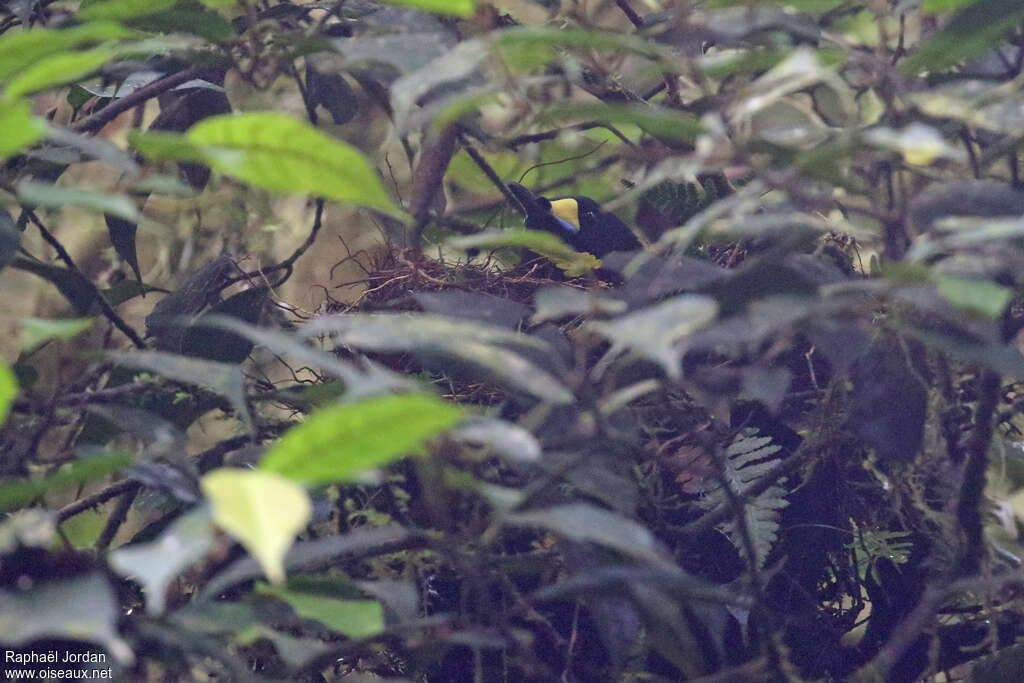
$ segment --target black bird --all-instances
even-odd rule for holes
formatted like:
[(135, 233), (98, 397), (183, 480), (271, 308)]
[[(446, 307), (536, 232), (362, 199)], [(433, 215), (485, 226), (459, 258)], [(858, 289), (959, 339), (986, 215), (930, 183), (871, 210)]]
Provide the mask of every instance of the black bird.
[(527, 228), (546, 231), (556, 235), (578, 251), (587, 252), (599, 258), (616, 251), (633, 251), (641, 248), (641, 243), (630, 229), (614, 214), (602, 210), (599, 204), (592, 199), (581, 196), (572, 196), (548, 198), (537, 195), (518, 183), (512, 182), (507, 186), (522, 206), (526, 217), (525, 224)]

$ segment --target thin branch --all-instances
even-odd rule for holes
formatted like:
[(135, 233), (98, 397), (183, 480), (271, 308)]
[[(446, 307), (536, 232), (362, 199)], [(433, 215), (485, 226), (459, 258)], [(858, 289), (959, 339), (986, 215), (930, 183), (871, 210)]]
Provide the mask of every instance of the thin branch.
[[(112, 402), (153, 387), (151, 382), (133, 382), (102, 390), (70, 393), (56, 396), (50, 399), (46, 409), (48, 410), (53, 407), (68, 407)], [(33, 412), (31, 403), (24, 401), (17, 401), (12, 407), (13, 411), (25, 413)]]
[(966, 543), (960, 563), (960, 570), (967, 574), (977, 573), (985, 550), (983, 531), (982, 510), (988, 463), (988, 449), (993, 435), (993, 417), (1000, 398), (1001, 377), (996, 373), (986, 369), (980, 377), (977, 403), (973, 428), (967, 444), (967, 464), (965, 469), (956, 511), (956, 517), (966, 537)]
[(96, 132), (119, 115), (148, 100), (198, 77), (204, 69), (209, 68), (208, 64), (196, 64), (184, 70), (156, 80), (134, 91), (130, 94), (120, 99), (113, 101), (101, 110), (80, 121), (71, 128), (77, 132)]
[(60, 523), (80, 513), (98, 506), (140, 485), (133, 480), (120, 480), (95, 493), (71, 503), (56, 511), (56, 521)]
[(79, 271), (70, 255), (59, 241), (41, 222), (33, 210), (25, 208), (24, 212), (30, 221), (36, 226), (44, 240), (56, 251), (58, 258), (64, 262), (71, 270)]
[(566, 131), (584, 131), (596, 128), (603, 128), (611, 132), (625, 144), (632, 148), (637, 146), (613, 125), (603, 122), (585, 122), (571, 126), (538, 133), (522, 135), (508, 140), (504, 143), (507, 147), (514, 148), (527, 144), (556, 138), (562, 133)]
[(306, 239), (289, 257), (277, 264), (258, 270), (246, 272), (228, 279), (224, 287), (226, 287), (239, 281), (260, 277), (279, 270), (286, 270), (285, 274), (271, 286), (278, 287), (289, 279), (293, 271), (294, 263), (313, 245), (322, 226), (325, 200), (317, 198), (314, 221), (309, 234)]
[(512, 205), (518, 207), (519, 203), (509, 190), (500, 177), (472, 144), (462, 135), (461, 141), (466, 151), (472, 159), (494, 185), (499, 189), (506, 200)]
[(638, 14), (631, 6), (627, 0), (616, 0), (616, 4), (623, 13), (637, 29), (643, 29), (645, 24), (643, 17)]
[(132, 504), (143, 486), (139, 482), (134, 482), (136, 486), (126, 489), (109, 517), (105, 526), (95, 544), (96, 549), (102, 552), (109, 548), (110, 544), (125, 521)]

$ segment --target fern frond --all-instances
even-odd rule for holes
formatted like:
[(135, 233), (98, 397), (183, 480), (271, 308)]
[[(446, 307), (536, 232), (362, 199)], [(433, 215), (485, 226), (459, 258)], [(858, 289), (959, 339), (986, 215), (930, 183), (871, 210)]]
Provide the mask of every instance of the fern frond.
[[(745, 495), (751, 486), (779, 463), (773, 456), (782, 448), (772, 443), (770, 437), (757, 436), (756, 431), (741, 434), (724, 450), (722, 459), (723, 477), (732, 492), (743, 500), (746, 525), (753, 543), (758, 566), (762, 567), (768, 555), (778, 539), (779, 511), (787, 506), (786, 491), (780, 486), (773, 486), (756, 496), (749, 498)], [(709, 482), (700, 505), (711, 512), (730, 503), (728, 497), (719, 483)], [(725, 533), (744, 558), (745, 549), (738, 520), (733, 519), (718, 526)]]

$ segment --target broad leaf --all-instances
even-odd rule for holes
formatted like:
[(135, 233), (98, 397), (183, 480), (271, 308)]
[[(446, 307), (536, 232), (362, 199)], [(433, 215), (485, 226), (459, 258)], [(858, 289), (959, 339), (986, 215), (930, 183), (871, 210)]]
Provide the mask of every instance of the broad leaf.
[(300, 486), (272, 472), (256, 470), (218, 469), (206, 475), (201, 482), (201, 489), (212, 506), (212, 516), (215, 523), (242, 543), (251, 555), (258, 560), (268, 578), (275, 583), (282, 581), (285, 574), (283, 560), (296, 535), (306, 526), (312, 516), (312, 504), (307, 493)]
[(4, 160), (42, 138), (46, 133), (47, 125), (44, 119), (32, 116), (30, 103), (23, 100), (12, 100), (0, 99), (0, 130), (4, 131), (0, 139), (0, 161)]
[(473, 14), (475, 7), (475, 0), (383, 0), (389, 4), (406, 6), (430, 12), (460, 16), (469, 16)]
[(8, 80), (10, 76), (33, 66), (47, 57), (87, 44), (115, 40), (130, 35), (130, 31), (113, 23), (93, 22), (66, 29), (46, 29), (34, 28), (29, 31), (15, 32), (9, 31), (0, 38), (0, 81)]
[(599, 366), (595, 368), (595, 373), (599, 373), (616, 357), (627, 351), (632, 351), (662, 366), (669, 377), (678, 378), (681, 374), (680, 360), (684, 351), (680, 343), (687, 336), (712, 322), (718, 313), (718, 304), (710, 297), (699, 295), (681, 295), (650, 307), (607, 321), (591, 321), (586, 323), (586, 328), (610, 340), (613, 344)]
[(456, 322), (438, 315), (348, 314), (319, 318), (303, 328), (306, 335), (333, 334), (339, 343), (365, 350), (388, 352), (396, 351), (421, 353), (431, 358), (443, 358), (456, 361), (484, 374), (505, 385), (549, 402), (564, 404), (574, 402), (573, 394), (556, 378), (533, 363), (526, 356), (506, 347), (519, 347), (527, 351), (551, 353), (550, 345), (539, 339), (500, 328), (460, 321)]
[(29, 317), (19, 320), (20, 328), (19, 345), (24, 350), (34, 349), (43, 343), (52, 339), (70, 340), (78, 336), (91, 328), (94, 322), (94, 318), (65, 319), (61, 320)]
[(943, 30), (923, 44), (902, 63), (904, 73), (913, 74), (922, 70), (939, 71), (952, 66), (960, 61), (981, 53), (995, 45), (1003, 34), (1008, 33), (1024, 16), (1024, 6), (1017, 0), (977, 0), (955, 14)]
[(241, 371), (237, 365), (210, 361), (157, 351), (137, 351), (135, 352), (108, 352), (107, 357), (119, 365), (144, 370), (158, 374), (172, 380), (205, 388), (228, 399), (233, 405), (241, 418), (247, 421), (250, 419), (245, 398), (244, 379)]
[(85, 483), (100, 478), (129, 465), (133, 458), (124, 454), (103, 456), (82, 457), (67, 465), (56, 472), (40, 479), (23, 479), (0, 483), (0, 512), (24, 505), (52, 490)]
[(601, 266), (601, 261), (590, 254), (578, 252), (553, 234), (544, 231), (520, 229), (486, 231), (473, 235), (451, 239), (447, 244), (460, 249), (493, 249), (507, 247), (518, 247), (528, 249), (548, 258), (570, 277), (578, 277)]
[(35, 182), (27, 179), (18, 183), (17, 190), (19, 199), (28, 204), (50, 208), (60, 208), (66, 206), (75, 206), (110, 214), (136, 222), (140, 217), (134, 201), (126, 196), (94, 190), (58, 186), (53, 184)]
[(676, 568), (667, 552), (648, 529), (634, 521), (590, 504), (574, 503), (541, 510), (520, 512), (507, 515), (503, 521), (507, 525), (540, 527), (574, 541), (589, 541), (620, 552), (626, 555), (663, 569)]
[(7, 365), (6, 362), (0, 361), (0, 425), (3, 425), (18, 391), (18, 383), (13, 373)]
[(107, 578), (98, 570), (80, 576), (36, 584), (25, 590), (0, 590), (0, 632), (6, 645), (21, 646), (46, 638), (51, 638), (90, 642), (106, 648), (116, 661), (126, 665), (133, 660), (132, 650), (118, 636), (117, 623), (121, 615), (115, 594)]
[(108, 559), (110, 566), (119, 573), (140, 583), (144, 589), (147, 611), (150, 615), (159, 616), (164, 612), (167, 590), (173, 580), (181, 573), (206, 555), (214, 546), (213, 529), (208, 509), (198, 509), (181, 516), (153, 542), (123, 546), (110, 552)]
[(179, 0), (102, 0), (104, 1), (90, 3), (84, 7), (77, 13), (76, 17), (81, 20), (117, 21), (159, 12), (169, 8), (176, 4)]
[(263, 584), (256, 587), (257, 593), (276, 597), (288, 603), (300, 617), (317, 621), (332, 630), (353, 639), (366, 638), (377, 635), (384, 630), (384, 614), (382, 605), (377, 600), (349, 600), (326, 596), (315, 592), (308, 592), (281, 586), (270, 586)]
[(403, 214), (394, 205), (384, 189), (377, 172), (356, 148), (330, 137), (301, 121), (278, 113), (265, 112), (210, 117), (193, 126), (186, 135), (188, 141), (197, 146), (201, 160), (214, 169), (253, 185), (277, 192), (309, 194), (367, 207), (401, 218)]
[(652, 106), (633, 105), (577, 104), (558, 104), (547, 108), (536, 118), (539, 124), (562, 124), (570, 122), (595, 121), (612, 124), (633, 124), (653, 136), (670, 140), (691, 141), (705, 130), (700, 122), (692, 116), (675, 110)]
[(955, 306), (963, 311), (991, 318), (997, 318), (1002, 313), (1006, 305), (1013, 295), (1013, 290), (998, 285), (988, 280), (953, 277), (948, 276), (938, 278), (938, 288), (940, 293)]
[(118, 51), (111, 48), (97, 48), (90, 50), (58, 54), (47, 57), (27, 68), (10, 81), (5, 90), (5, 97), (13, 99), (49, 88), (53, 86), (75, 81), (94, 72), (101, 66), (118, 55)]
[(424, 441), (455, 425), (462, 417), (461, 409), (425, 394), (406, 394), (368, 399), (357, 403), (341, 404), (319, 410), (305, 422), (286, 433), (266, 454), (260, 464), (262, 470), (280, 474), (293, 480), (309, 484), (321, 484), (355, 480), (366, 471), (383, 466), (418, 449)]

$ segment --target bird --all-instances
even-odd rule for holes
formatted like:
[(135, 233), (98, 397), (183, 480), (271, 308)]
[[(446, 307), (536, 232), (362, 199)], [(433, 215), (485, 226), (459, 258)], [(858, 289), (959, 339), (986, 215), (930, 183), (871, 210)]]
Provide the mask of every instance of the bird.
[(603, 210), (598, 202), (585, 196), (569, 196), (549, 198), (537, 195), (519, 183), (512, 182), (507, 185), (511, 193), (520, 204), (526, 217), (525, 224), (528, 229), (547, 231), (559, 237), (576, 250), (589, 253), (598, 258), (617, 251), (633, 251), (642, 248), (641, 243), (628, 226), (612, 213)]

